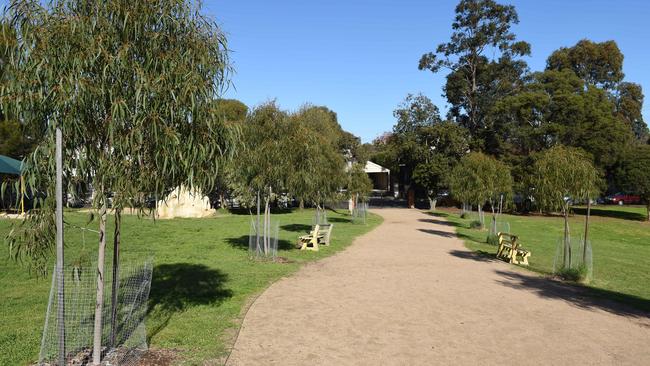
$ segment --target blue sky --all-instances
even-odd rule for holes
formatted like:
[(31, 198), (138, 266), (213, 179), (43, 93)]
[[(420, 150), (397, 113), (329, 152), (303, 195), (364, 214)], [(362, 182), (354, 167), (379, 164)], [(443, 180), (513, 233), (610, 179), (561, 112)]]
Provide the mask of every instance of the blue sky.
[[(214, 17), (227, 33), (236, 72), (233, 78), (235, 88), (228, 90), (226, 97), (236, 98), (251, 106), (274, 98), (284, 109), (295, 110), (305, 102), (327, 106), (337, 112), (343, 128), (361, 137), (366, 142), (392, 127), (394, 121), (392, 111), (408, 93), (421, 92), (428, 96), (445, 112), (447, 108), (442, 92), (444, 73), (437, 75), (416, 69), (421, 54), (435, 49), (436, 45), (449, 39), (456, 1), (395, 1), (377, 0), (281, 1), (205, 0), (205, 12)], [(584, 38), (600, 41), (615, 39), (625, 56), (624, 69), (626, 80), (641, 83), (646, 94), (650, 96), (650, 2), (639, 0), (614, 1), (596, 0), (565, 0), (525, 1), (502, 1), (515, 5), (521, 22), (513, 28), (518, 38), (532, 43), (532, 57), (526, 58), (532, 70), (543, 70), (548, 54), (562, 46), (570, 46)], [(650, 117), (650, 102), (646, 102), (643, 115), (647, 121)]]

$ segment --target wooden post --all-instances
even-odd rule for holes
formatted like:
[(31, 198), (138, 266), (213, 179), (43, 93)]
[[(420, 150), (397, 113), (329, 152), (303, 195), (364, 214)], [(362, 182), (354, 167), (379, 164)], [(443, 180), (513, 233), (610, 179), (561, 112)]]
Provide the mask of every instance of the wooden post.
[(59, 351), (59, 365), (65, 365), (66, 354), (65, 343), (66, 334), (65, 331), (65, 315), (64, 286), (64, 251), (63, 206), (63, 183), (62, 179), (63, 171), (63, 154), (62, 131), (58, 126), (56, 129), (56, 148), (55, 152), (56, 168), (56, 191), (55, 195), (56, 203), (56, 212), (55, 216), (56, 228), (56, 252), (57, 256), (56, 263), (57, 293), (57, 318), (59, 343), (58, 347)]
[(110, 344), (111, 348), (116, 346), (117, 328), (118, 297), (119, 287), (119, 259), (121, 235), (121, 211), (118, 207), (115, 211), (115, 226), (114, 230), (113, 253), (112, 283), (111, 296), (111, 323)]
[(101, 187), (101, 191), (104, 196), (99, 215), (100, 216), (99, 229), (100, 233), (98, 253), (97, 272), (97, 288), (94, 324), (93, 347), (93, 365), (100, 365), (101, 361), (103, 316), (104, 286), (104, 264), (105, 258), (106, 236), (107, 199), (103, 184)]
[(583, 265), (584, 265), (586, 261), (587, 245), (588, 238), (589, 222), (591, 206), (591, 199), (588, 198), (587, 214), (585, 220), (585, 231), (583, 247), (583, 255), (582, 259), (583, 261)]
[(21, 173), (20, 180), (20, 186), (21, 198), (20, 202), (21, 210), (21, 214), (24, 214), (25, 212), (24, 204), (25, 190), (24, 176)]

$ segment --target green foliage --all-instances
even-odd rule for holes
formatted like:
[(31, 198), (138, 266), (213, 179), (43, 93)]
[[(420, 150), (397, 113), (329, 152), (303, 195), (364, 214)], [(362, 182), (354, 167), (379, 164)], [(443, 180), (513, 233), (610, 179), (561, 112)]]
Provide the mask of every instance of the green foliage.
[(490, 245), (494, 245), (495, 246), (499, 244), (499, 236), (491, 233), (487, 235), (486, 242), (486, 243)]
[(408, 94), (403, 102), (394, 110), (393, 115), (398, 121), (393, 128), (393, 133), (400, 135), (404, 135), (417, 133), (420, 128), (429, 127), (441, 122), (438, 106), (437, 108), (430, 99), (420, 93), (416, 95)]
[(244, 126), (242, 132), (246, 148), (237, 158), (236, 166), (232, 173), (236, 193), (251, 205), (257, 192), (267, 192), (269, 187), (277, 192), (286, 186), (287, 169), (292, 160), (284, 151), (288, 146), (289, 142), (287, 137), (290, 131), (289, 120), (287, 113), (279, 109), (273, 101), (257, 107), (250, 113)]
[(529, 157), (533, 154), (559, 144), (581, 148), (594, 158), (596, 166), (603, 171), (610, 171), (624, 149), (633, 139), (631, 128), (614, 114), (615, 106), (607, 92), (591, 85), (585, 87), (584, 82), (570, 70), (548, 71), (533, 74), (531, 80), (520, 93), (504, 98), (496, 104), (494, 111), (496, 134), (502, 136), (500, 144), (495, 151), (507, 161), (517, 166), (517, 178), (522, 179), (531, 173)]
[[(180, 0), (148, 1), (102, 1), (58, 0), (43, 7), (38, 1), (14, 2), (5, 17), (22, 40), (9, 51), (12, 78), (3, 85), (2, 105), (31, 131), (41, 131), (45, 135), (27, 161), (26, 180), (29, 195), (35, 196), (36, 209), (21, 228), (34, 233), (52, 233), (39, 227), (52, 222), (48, 217), (54, 202), (43, 197), (54, 197), (54, 130), (61, 127), (64, 144), (64, 178), (69, 184), (68, 191), (74, 193), (74, 186), (80, 182), (92, 183), (96, 190), (93, 206), (98, 209), (107, 200), (106, 193), (113, 192), (113, 206), (117, 208), (128, 206), (143, 207), (142, 201), (149, 196), (162, 197), (170, 189), (182, 184), (208, 191), (214, 185), (220, 163), (232, 153), (237, 134), (226, 126), (214, 110), (214, 99), (228, 81), (229, 68), (225, 37), (216, 24), (200, 13), (200, 5)], [(50, 238), (42, 237), (43, 253), (47, 252)], [(22, 237), (39, 238), (31, 234)]]
[(567, 281), (578, 282), (582, 282), (586, 280), (588, 274), (588, 270), (585, 265), (581, 265), (576, 268), (563, 268), (557, 271), (556, 274), (558, 276), (562, 279)]
[(643, 119), (642, 111), (644, 99), (644, 97), (641, 85), (629, 82), (621, 82), (618, 86), (618, 97), (616, 101), (616, 110), (619, 118), (623, 120), (633, 132), (638, 141), (642, 143), (648, 141), (650, 134), (648, 126)]
[(469, 223), (469, 228), (474, 229), (482, 229), (483, 227), (482, 223), (478, 220), (474, 220)]
[(248, 107), (242, 102), (238, 100), (234, 99), (218, 99), (216, 103), (216, 112), (222, 115), (223, 120), (227, 122), (243, 122), (246, 118), (248, 111)]
[(232, 180), (235, 192), (250, 205), (257, 192), (268, 192), (269, 187), (273, 192), (287, 192), (300, 200), (319, 205), (332, 198), (340, 188), (345, 185), (344, 153), (341, 148), (343, 139), (349, 139), (348, 134), (343, 131), (336, 120), (336, 114), (325, 107), (306, 106), (291, 115), (281, 109), (272, 101), (254, 109), (249, 115), (243, 127), (246, 149), (237, 159), (236, 165), (232, 170)]
[(628, 192), (637, 194), (643, 198), (647, 207), (648, 221), (650, 221), (650, 145), (638, 145), (626, 152), (617, 170), (617, 176), (619, 180), (619, 185)]
[(290, 156), (291, 161), (288, 169), (287, 190), (301, 200), (322, 206), (324, 202), (333, 198), (336, 193), (345, 183), (344, 159), (339, 143), (343, 132), (335, 119), (336, 115), (321, 107), (305, 108), (291, 116), (291, 124), (289, 134), (289, 143), (285, 152)]
[(512, 189), (513, 183), (509, 168), (503, 163), (494, 158), (481, 153), (470, 153), (461, 159), (459, 164), (454, 168), (449, 178), (449, 185), (452, 195), (459, 201), (473, 204), (482, 205), (488, 202), (494, 211), (502, 195), (506, 201), (512, 196)]
[(574, 46), (569, 48), (563, 47), (553, 52), (547, 61), (547, 69), (552, 70), (562, 70), (567, 69), (571, 70), (579, 77), (586, 82), (595, 85), (601, 86), (606, 89), (613, 89), (623, 79), (624, 75), (622, 69), (624, 57), (615, 41), (611, 40), (600, 43), (593, 42), (587, 39), (583, 39)]
[[(481, 148), (485, 145), (489, 149), (490, 141), (486, 141), (484, 133), (490, 124), (488, 114), (494, 102), (517, 89), (521, 82), (520, 78), (527, 67), (520, 57), (530, 54), (530, 45), (522, 41), (516, 41), (516, 37), (511, 31), (511, 27), (519, 21), (514, 6), (500, 4), (492, 0), (461, 0), (456, 8), (456, 16), (452, 26), (453, 32), (449, 42), (438, 45), (436, 52), (431, 52), (421, 56), (418, 69), (438, 72), (443, 68), (448, 69), (447, 83), (444, 90), (451, 107), (450, 114), (462, 125), (468, 128), (476, 146)], [(495, 59), (490, 59), (488, 55), (500, 55)]]
[(551, 148), (540, 154), (534, 165), (534, 175), (531, 180), (534, 188), (534, 196), (540, 208), (552, 211), (568, 212), (570, 200), (582, 200), (593, 198), (599, 191), (600, 180), (597, 171), (588, 157), (581, 151), (577, 149), (559, 145)]
[(364, 169), (364, 165), (357, 163), (353, 163), (348, 170), (347, 179), (347, 192), (350, 197), (359, 197), (363, 201), (365, 201), (372, 191), (372, 182), (368, 176)]

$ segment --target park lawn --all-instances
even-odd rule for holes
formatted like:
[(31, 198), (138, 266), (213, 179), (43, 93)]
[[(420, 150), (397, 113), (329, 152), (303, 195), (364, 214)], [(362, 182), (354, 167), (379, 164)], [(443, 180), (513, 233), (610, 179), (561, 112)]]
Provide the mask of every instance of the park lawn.
[[(122, 246), (122, 263), (141, 260), (151, 254), (154, 258), (154, 272), (149, 305), (151, 311), (146, 323), (150, 347), (177, 350), (181, 361), (187, 364), (202, 364), (207, 360), (217, 360), (225, 355), (230, 348), (235, 330), (239, 327), (242, 310), (254, 297), (275, 281), (294, 272), (304, 263), (328, 256), (348, 246), (355, 238), (380, 224), (381, 218), (370, 213), (366, 224), (353, 223), (349, 215), (343, 212), (328, 211), (329, 221), (334, 224), (331, 245), (316, 252), (292, 249), (298, 235), (305, 234), (311, 227), (314, 210), (297, 210), (272, 214), (279, 223), (279, 255), (289, 260), (285, 263), (251, 261), (248, 256), (248, 238), (251, 216), (223, 213), (211, 218), (195, 219), (154, 220), (123, 215)], [(50, 277), (38, 279), (24, 267), (10, 260), (5, 252), (0, 258), (0, 365), (22, 365), (37, 361), (51, 281)], [(86, 233), (84, 245), (80, 230), (68, 227), (66, 231), (66, 264), (76, 259), (82, 246), (94, 259), (97, 245), (97, 234)], [(89, 214), (69, 210), (65, 215), (65, 221), (78, 226), (84, 226)], [(0, 234), (4, 236), (11, 227), (12, 221), (3, 218), (0, 222)], [(112, 218), (109, 218), (109, 231), (107, 252), (112, 251)], [(96, 220), (88, 227), (97, 230)]]
[[(613, 299), (650, 312), (650, 223), (645, 222), (645, 207), (595, 206), (590, 221), (590, 240), (593, 252), (593, 280), (587, 285), (593, 295)], [(558, 242), (563, 234), (563, 221), (562, 217), (536, 216), (502, 215), (499, 226), (507, 222), (512, 233), (518, 235), (524, 248), (531, 250), (532, 255), (529, 259), (530, 264), (529, 269), (548, 275), (552, 274), (555, 254)], [(496, 252), (496, 247), (486, 243), (487, 231), (478, 230), (469, 228), (470, 219), (461, 219), (458, 213), (448, 211), (439, 213), (455, 225), (459, 237), (463, 239), (468, 248), (481, 254), (493, 256)], [(576, 239), (584, 234), (584, 208), (576, 207), (570, 221), (571, 236)], [(489, 223), (490, 217), (487, 212), (484, 219)]]

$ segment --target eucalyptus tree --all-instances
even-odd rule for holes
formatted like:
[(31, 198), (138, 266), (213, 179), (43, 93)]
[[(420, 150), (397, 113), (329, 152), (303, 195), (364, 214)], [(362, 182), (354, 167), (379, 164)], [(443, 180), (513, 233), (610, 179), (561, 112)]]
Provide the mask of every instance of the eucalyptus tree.
[(346, 191), (355, 204), (360, 200), (365, 202), (372, 191), (372, 182), (365, 171), (363, 163), (355, 162), (350, 164), (347, 174)]
[[(147, 196), (161, 197), (170, 188), (180, 184), (208, 190), (214, 182), (219, 161), (231, 151), (235, 134), (215, 115), (212, 102), (227, 81), (229, 68), (225, 37), (213, 21), (201, 14), (199, 4), (183, 0), (135, 1), (59, 0), (42, 7), (39, 1), (13, 1), (7, 14), (20, 40), (11, 52), (15, 78), (3, 87), (3, 105), (11, 105), (20, 120), (44, 132), (44, 138), (28, 160), (27, 180), (30, 191), (39, 198), (34, 204), (40, 207), (9, 239), (13, 257), (31, 256), (42, 271), (52, 242), (53, 179), (54, 175), (54, 128), (60, 128), (63, 133), (65, 162), (64, 176), (91, 182), (95, 189), (93, 207), (99, 210), (99, 238), (93, 364), (100, 364), (101, 350), (104, 264), (108, 195), (112, 193), (116, 219), (114, 250), (114, 272), (119, 268), (120, 211), (126, 206), (141, 206)], [(115, 327), (115, 300), (114, 296), (111, 323)]]
[(447, 187), (446, 180), (452, 169), (458, 162), (460, 158), (466, 154), (469, 148), (469, 144), (467, 130), (463, 127), (451, 121), (446, 121), (429, 126), (423, 127), (418, 130), (418, 134), (421, 146), (419, 162), (417, 163), (413, 172), (413, 178), (416, 183), (426, 189), (429, 199), (431, 209), (435, 210), (436, 203), (438, 195)]
[(451, 195), (456, 199), (462, 202), (464, 208), (467, 204), (471, 205), (475, 204), (478, 206), (479, 220), (483, 226), (482, 210), (482, 206), (485, 202), (485, 196), (481, 193), (484, 191), (483, 182), (478, 172), (480, 165), (475, 154), (469, 154), (462, 158), (458, 164), (454, 167), (447, 178), (447, 183), (449, 187)]
[(616, 42), (612, 40), (599, 43), (586, 39), (578, 41), (573, 47), (562, 47), (551, 54), (547, 60), (547, 70), (559, 70), (568, 69), (573, 71), (579, 77), (587, 83), (611, 90), (615, 89), (619, 82), (623, 81), (624, 75), (622, 68), (624, 57)]
[(435, 51), (424, 54), (419, 60), (419, 69), (437, 73), (443, 68), (449, 70), (444, 91), (451, 106), (450, 115), (462, 125), (468, 128), (475, 144), (482, 148), (489, 148), (484, 140), (492, 138), (489, 126), (489, 113), (492, 106), (498, 99), (518, 88), (522, 82), (521, 77), (527, 70), (527, 65), (520, 57), (530, 55), (530, 45), (523, 41), (517, 41), (511, 27), (519, 22), (514, 6), (500, 4), (493, 0), (461, 0), (455, 8), (456, 15), (452, 26), (453, 32), (449, 41), (438, 45)]
[(511, 173), (507, 165), (490, 156), (480, 153), (474, 152), (468, 154), (461, 159), (459, 164), (454, 168), (449, 181), (451, 191), (454, 196), (461, 200), (477, 204), (481, 222), (484, 224), (482, 216), (482, 206), (489, 203), (492, 213), (492, 230), (496, 231), (496, 222), (497, 206), (505, 199), (507, 200), (512, 194), (512, 189), (513, 183)]
[(345, 175), (343, 150), (354, 148), (349, 141), (349, 136), (345, 134), (336, 120), (335, 114), (325, 107), (304, 106), (297, 112), (290, 116), (286, 154), (291, 168), (287, 172), (286, 189), (298, 198), (302, 208), (305, 201), (311, 203), (321, 209), (326, 201), (333, 198), (340, 188), (344, 186)]
[[(290, 130), (289, 115), (278, 107), (275, 102), (271, 101), (256, 107), (249, 114), (243, 126), (242, 131), (246, 150), (239, 154), (235, 163), (237, 168), (231, 170), (233, 187), (238, 196), (249, 205), (257, 205), (257, 230), (262, 229), (264, 233), (262, 246), (266, 255), (269, 249), (270, 221), (270, 205), (274, 194), (286, 188), (288, 175), (291, 168), (292, 158), (287, 152), (290, 148), (289, 142)], [(262, 218), (260, 212), (260, 206), (263, 199), (264, 213)]]
[(570, 232), (568, 218), (571, 202), (578, 200), (591, 200), (598, 192), (600, 183), (598, 173), (592, 162), (584, 152), (579, 149), (557, 145), (541, 153), (534, 163), (534, 174), (532, 178), (534, 197), (539, 206), (543, 209), (550, 211), (561, 211), (564, 218), (563, 250), (565, 263), (571, 266), (571, 257)]

